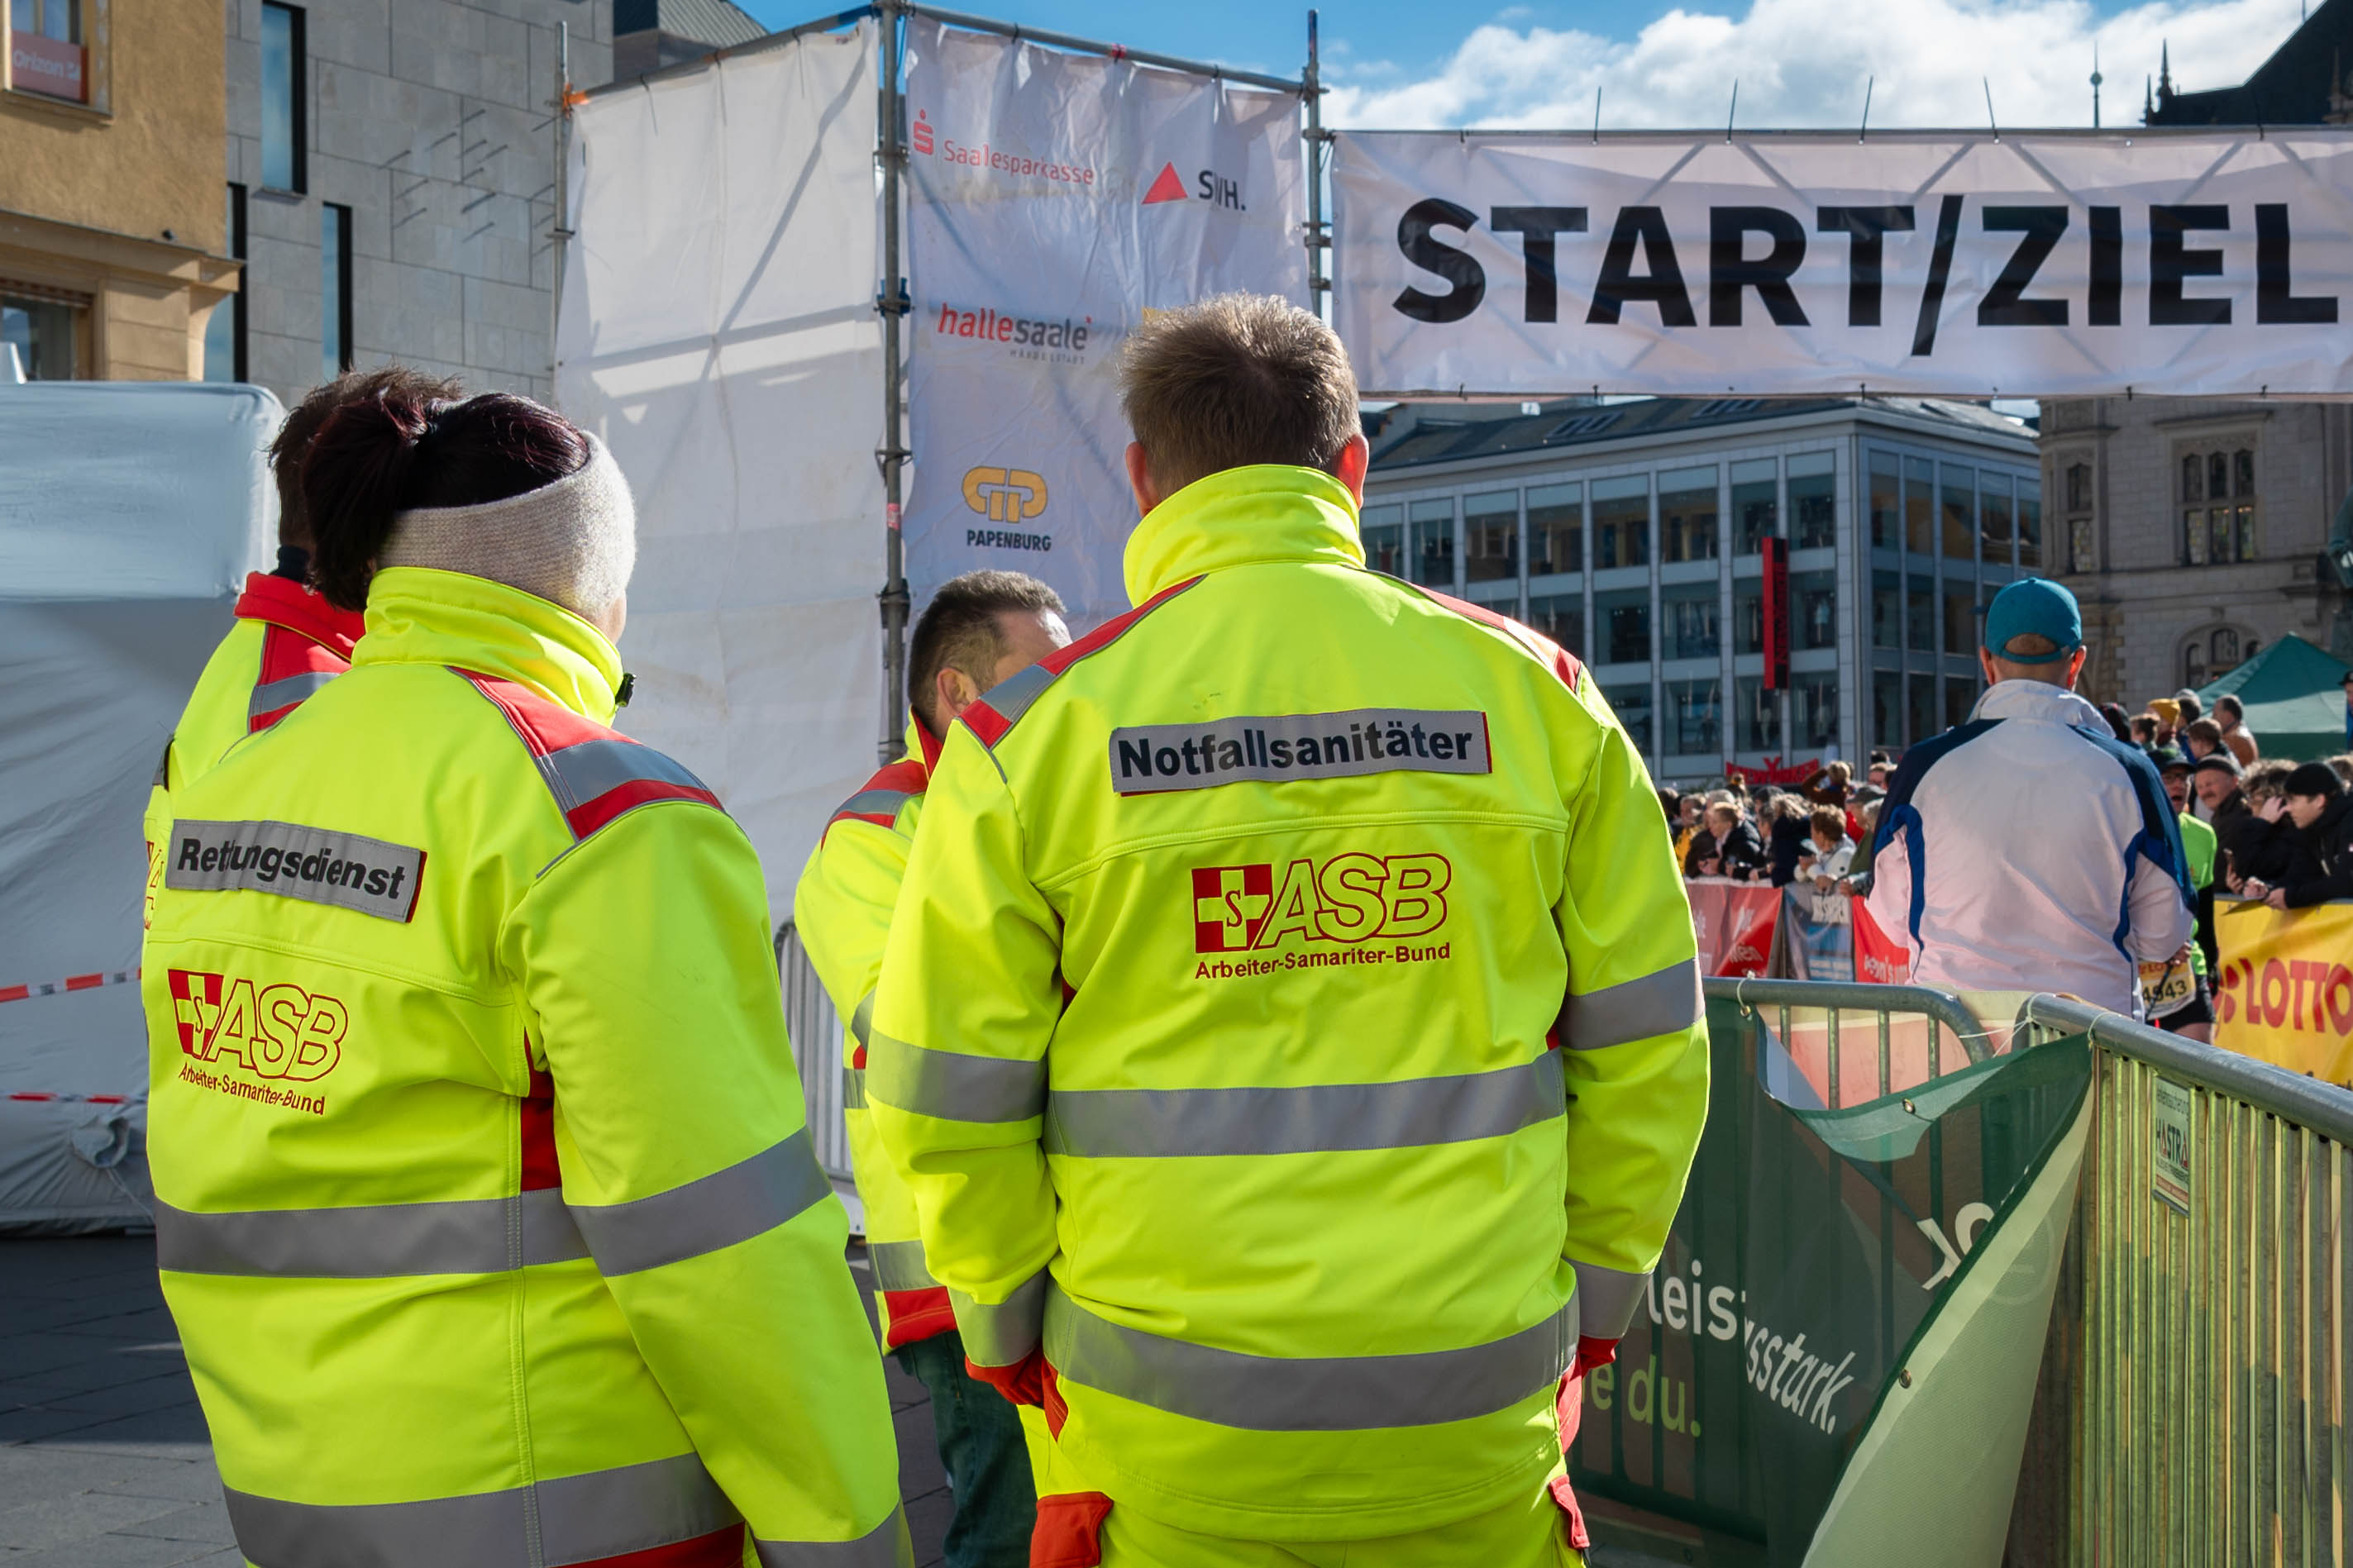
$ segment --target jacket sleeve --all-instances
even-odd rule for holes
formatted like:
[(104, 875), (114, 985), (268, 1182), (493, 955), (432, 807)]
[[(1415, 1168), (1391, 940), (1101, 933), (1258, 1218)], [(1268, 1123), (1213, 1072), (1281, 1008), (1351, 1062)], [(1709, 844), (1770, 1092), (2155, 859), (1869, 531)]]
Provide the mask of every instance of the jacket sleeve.
[(884, 948), (907, 864), (912, 837), (871, 822), (847, 816), (831, 822), (803, 871), (794, 898), (794, 927), (818, 978), (857, 1048), (866, 1047), (875, 986), (881, 973)]
[(2126, 894), (2129, 923), (2125, 946), (2131, 956), (2147, 963), (2170, 959), (2190, 942), (2195, 933), (2194, 892), (2178, 817), (2152, 765), (2135, 756), (2131, 769), (2140, 816), (2127, 856)]
[(1708, 1048), (1691, 913), (1645, 769), (1621, 728), (1598, 698), (1585, 698), (1601, 731), (1592, 765), (1567, 803), (1571, 825), (1563, 893), (1554, 914), (1567, 956), (1568, 985), (1557, 1032), (1568, 1091), (1567, 1136), (1570, 1150), (1564, 1253), (1576, 1270), (1581, 1337), (1612, 1341), (1623, 1335), (1662, 1251), (1707, 1115)]
[(866, 1085), (871, 1115), (894, 1171), (913, 1190), (929, 1269), (949, 1291), (968, 1360), (980, 1368), (1015, 1367), (1039, 1346), (1048, 1262), (1056, 1253), (1055, 1201), (1040, 1142), (1046, 1088), (1045, 1053), (1060, 1013), (1060, 919), (1029, 877), (1014, 799), (989, 751), (961, 723), (950, 734), (933, 781), (889, 939), (877, 995)]
[(511, 913), (501, 935), (501, 960), (524, 988), (530, 1044), (554, 1079), (556, 1145), (565, 1199), (648, 1364), (705, 1463), (761, 1542), (859, 1548), (825, 1560), (878, 1567), (904, 1560), (893, 1436), (878, 1352), (844, 1259), (848, 1220), (813, 1154), (784, 1019), (757, 857), (732, 820), (702, 805), (663, 802), (628, 812), (555, 861)]

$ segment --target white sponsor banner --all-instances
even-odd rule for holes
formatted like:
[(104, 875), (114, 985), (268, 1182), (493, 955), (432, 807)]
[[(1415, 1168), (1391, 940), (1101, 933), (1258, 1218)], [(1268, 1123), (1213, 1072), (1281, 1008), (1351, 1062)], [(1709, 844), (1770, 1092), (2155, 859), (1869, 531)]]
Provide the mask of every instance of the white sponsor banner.
[(1135, 515), (1122, 461), (1130, 436), (1118, 406), (1115, 363), (1125, 331), (1145, 313), (1237, 289), (1306, 301), (1299, 99), (1124, 61), (1069, 54), (916, 18), (908, 26), (908, 321), (911, 479), (903, 518), (908, 576), (919, 607), (945, 579), (982, 566), (1027, 572), (1056, 587), (1082, 629), (1128, 608), (1120, 557)]
[(2179, 133), (1812, 133), (1727, 138), (1684, 133), (1571, 136), (1390, 132), (1341, 133), (1335, 158), (1335, 320), (1367, 395), (1899, 392), (1973, 395), (2344, 394), (2353, 380), (2353, 134), (2332, 127)]

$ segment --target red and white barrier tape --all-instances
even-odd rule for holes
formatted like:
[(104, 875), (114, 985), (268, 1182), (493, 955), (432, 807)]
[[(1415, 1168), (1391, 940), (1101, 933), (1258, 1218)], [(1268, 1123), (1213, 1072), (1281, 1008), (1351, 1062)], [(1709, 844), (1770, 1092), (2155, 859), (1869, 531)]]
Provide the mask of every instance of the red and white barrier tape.
[(0, 987), (0, 1004), (35, 997), (95, 989), (108, 985), (138, 982), (142, 972), (135, 968), (126, 972), (103, 972), (70, 976), (57, 982), (24, 983)]
[(51, 1102), (99, 1104), (124, 1104), (142, 1100), (145, 1096), (114, 1095), (82, 1095), (44, 1092), (13, 1092), (0, 1097), (9, 1101)]

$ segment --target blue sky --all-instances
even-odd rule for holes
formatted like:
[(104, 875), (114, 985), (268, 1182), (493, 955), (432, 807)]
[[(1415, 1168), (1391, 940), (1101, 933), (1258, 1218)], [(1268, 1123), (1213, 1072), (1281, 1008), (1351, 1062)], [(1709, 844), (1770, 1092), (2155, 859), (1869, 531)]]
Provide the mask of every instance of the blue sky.
[[(2104, 123), (2137, 120), (2145, 78), (2156, 70), (2159, 46), (2169, 43), (2179, 85), (2204, 89), (2240, 81), (2296, 26), (2301, 0), (1704, 0), (1681, 7), (1649, 0), (1490, 5), (1343, 0), (1322, 7), (1329, 121), (1352, 125), (1587, 125), (1600, 85), (1606, 126), (1721, 125), (1734, 78), (1739, 78), (1742, 122), (1757, 126), (1850, 124), (1872, 79), (1873, 124), (1982, 124), (1987, 85), (2005, 126), (2089, 124), (2094, 47), (2105, 76)], [(1110, 5), (1067, 0), (1005, 0), (994, 8), (966, 4), (1012, 22), (1290, 75), (1304, 58), (1305, 5), (1219, 0)], [(794, 0), (752, 0), (745, 7), (770, 26), (807, 19), (818, 7)]]

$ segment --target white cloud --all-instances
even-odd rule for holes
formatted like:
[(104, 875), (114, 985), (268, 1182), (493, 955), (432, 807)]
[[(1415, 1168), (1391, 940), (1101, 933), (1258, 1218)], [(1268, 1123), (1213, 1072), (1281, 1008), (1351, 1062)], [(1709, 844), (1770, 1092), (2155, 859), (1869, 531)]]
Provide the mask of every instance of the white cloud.
[(1353, 60), (1332, 63), (1324, 121), (1333, 126), (1375, 128), (1457, 127), (1584, 129), (1591, 124), (1598, 84), (1605, 130), (1723, 125), (1734, 79), (1739, 79), (1738, 123), (1748, 128), (1852, 126), (1862, 111), (1866, 80), (1873, 78), (1872, 125), (1982, 127), (1987, 80), (2002, 127), (2088, 125), (2094, 42), (2105, 74), (2102, 123), (2113, 127), (2138, 124), (2145, 78), (2156, 74), (2161, 42), (2169, 45), (2175, 86), (2187, 91), (2242, 82), (2297, 26), (2299, 0), (2150, 1), (2101, 20), (2083, 0), (1752, 0), (1737, 17), (1673, 10), (1627, 39), (1497, 21), (1476, 27), (1443, 65), (1426, 72)]

